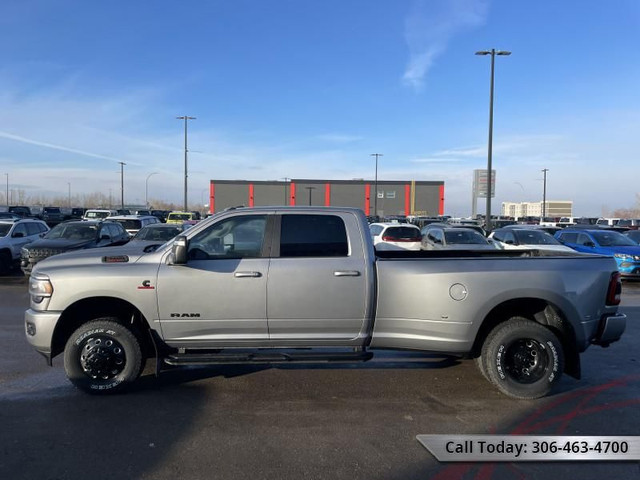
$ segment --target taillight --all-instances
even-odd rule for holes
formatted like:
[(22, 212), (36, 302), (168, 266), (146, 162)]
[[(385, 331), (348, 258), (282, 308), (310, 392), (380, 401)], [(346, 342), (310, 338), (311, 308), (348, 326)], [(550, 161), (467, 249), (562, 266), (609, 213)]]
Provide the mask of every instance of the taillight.
[(383, 241), (396, 242), (421, 242), (421, 237), (403, 238), (399, 238), (391, 236), (383, 236), (382, 239)]
[(614, 272), (611, 276), (608, 288), (606, 300), (606, 305), (619, 305), (621, 300), (622, 285), (621, 280), (621, 274), (618, 272)]

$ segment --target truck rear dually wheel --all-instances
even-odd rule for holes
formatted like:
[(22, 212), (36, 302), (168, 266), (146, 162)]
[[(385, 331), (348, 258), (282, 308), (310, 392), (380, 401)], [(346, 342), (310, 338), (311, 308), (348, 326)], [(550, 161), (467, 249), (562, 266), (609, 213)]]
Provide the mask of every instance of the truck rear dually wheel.
[(522, 317), (513, 317), (507, 321), (498, 325), (491, 331), (482, 347), (482, 363), (487, 377), (500, 391), (511, 397), (521, 399), (533, 399), (542, 397), (548, 394), (561, 377), (564, 367), (564, 356), (561, 342), (551, 330), (536, 322)]
[(142, 371), (143, 366), (141, 349), (139, 340), (131, 330), (112, 317), (105, 317), (85, 323), (81, 326), (69, 337), (64, 350), (64, 366), (68, 378), (78, 388), (92, 394), (105, 394), (117, 392), (125, 388), (136, 380)]

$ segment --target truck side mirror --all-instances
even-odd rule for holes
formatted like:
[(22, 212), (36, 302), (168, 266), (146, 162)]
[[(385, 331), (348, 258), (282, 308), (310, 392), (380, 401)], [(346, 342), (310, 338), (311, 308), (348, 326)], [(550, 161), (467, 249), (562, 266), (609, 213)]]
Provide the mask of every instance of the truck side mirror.
[(585, 241), (583, 245), (587, 247), (595, 247), (595, 244), (594, 243), (590, 241)]
[(172, 247), (173, 264), (179, 265), (183, 265), (187, 263), (187, 256), (188, 242), (186, 236), (180, 235), (176, 237)]

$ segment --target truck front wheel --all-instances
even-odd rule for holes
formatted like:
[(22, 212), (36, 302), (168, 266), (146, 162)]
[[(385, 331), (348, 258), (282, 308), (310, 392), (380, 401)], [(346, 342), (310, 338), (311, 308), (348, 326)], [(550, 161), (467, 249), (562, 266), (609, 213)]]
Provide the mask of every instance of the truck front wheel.
[(539, 323), (520, 317), (513, 317), (507, 321), (496, 326), (489, 334), (482, 348), (482, 360), (488, 379), (501, 391), (511, 397), (521, 399), (533, 399), (542, 397), (548, 394), (561, 377), (564, 367), (564, 356), (561, 343), (552, 331)]
[(64, 352), (64, 365), (67, 376), (72, 383), (81, 390), (94, 394), (106, 394), (120, 391), (136, 380), (142, 371), (143, 364), (140, 343), (132, 331), (112, 317), (105, 317), (88, 322), (79, 327), (69, 338), (66, 344)]

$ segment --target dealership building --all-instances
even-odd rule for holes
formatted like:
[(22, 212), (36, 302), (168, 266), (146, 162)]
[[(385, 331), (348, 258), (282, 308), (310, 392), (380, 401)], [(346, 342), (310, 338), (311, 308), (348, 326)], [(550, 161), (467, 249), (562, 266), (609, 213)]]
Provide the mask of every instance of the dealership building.
[(444, 214), (444, 181), (377, 181), (377, 188), (375, 181), (361, 179), (355, 180), (327, 180), (291, 179), (287, 181), (214, 180), (210, 180), (209, 189), (209, 211), (214, 214), (227, 208), (241, 205), (246, 206), (343, 206), (360, 208), (368, 215), (378, 215), (382, 216), (397, 215), (417, 215), (434, 216)]

